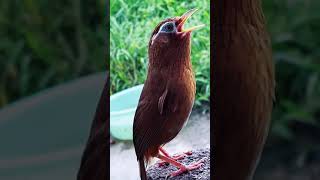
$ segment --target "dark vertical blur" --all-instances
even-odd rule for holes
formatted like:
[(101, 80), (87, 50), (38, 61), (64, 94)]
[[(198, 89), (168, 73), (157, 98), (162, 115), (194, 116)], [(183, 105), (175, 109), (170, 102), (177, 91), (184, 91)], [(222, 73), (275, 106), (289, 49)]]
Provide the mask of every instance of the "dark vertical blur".
[[(262, 4), (263, 11), (266, 21), (266, 26), (271, 38), (274, 64), (276, 68), (276, 100), (273, 110), (272, 124), (264, 150), (254, 178), (256, 180), (316, 180), (320, 179), (320, 67), (319, 63), (320, 53), (320, 15), (319, 10), (320, 4), (320, 0), (259, 0)], [(220, 24), (217, 24), (217, 19), (213, 19), (213, 29), (216, 34), (221, 33)], [(220, 12), (224, 9), (218, 9), (212, 12)], [(212, 56), (214, 60), (216, 55), (213, 50)], [(216, 45), (216, 37), (211, 41)], [(215, 106), (213, 99), (211, 107)], [(243, 0), (243, 2), (247, 1), (251, 2), (251, 0)], [(221, 2), (218, 0), (214, 1), (215, 2)]]
[[(107, 0), (94, 1), (66, 0), (40, 0), (36, 1), (30, 0), (13, 0), (9, 1), (1, 0), (0, 5), (0, 143), (0, 179), (11, 180), (30, 179), (35, 180), (76, 179), (84, 151), (90, 143), (96, 134), (96, 129), (105, 129), (106, 119), (94, 119), (100, 96), (107, 78), (106, 72), (108, 65), (108, 44), (109, 28), (107, 19)], [(89, 147), (89, 151), (95, 148)], [(94, 123), (99, 121), (99, 125)]]

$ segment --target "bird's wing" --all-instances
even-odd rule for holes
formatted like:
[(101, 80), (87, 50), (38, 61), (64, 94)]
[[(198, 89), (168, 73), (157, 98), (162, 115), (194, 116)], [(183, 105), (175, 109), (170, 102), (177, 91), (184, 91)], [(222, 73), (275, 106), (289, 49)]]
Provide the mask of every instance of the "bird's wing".
[(146, 150), (150, 147), (158, 145), (161, 145), (162, 142), (160, 142), (159, 136), (165, 126), (167, 122), (166, 120), (167, 116), (162, 113), (166, 113), (170, 111), (173, 112), (174, 108), (170, 108), (176, 106), (174, 102), (177, 102), (176, 97), (178, 97), (171, 94), (169, 89), (165, 85), (157, 87), (160, 90), (154, 90), (150, 91), (149, 87), (145, 85), (141, 95), (134, 119), (133, 132), (133, 139), (137, 157), (138, 159), (142, 158)]

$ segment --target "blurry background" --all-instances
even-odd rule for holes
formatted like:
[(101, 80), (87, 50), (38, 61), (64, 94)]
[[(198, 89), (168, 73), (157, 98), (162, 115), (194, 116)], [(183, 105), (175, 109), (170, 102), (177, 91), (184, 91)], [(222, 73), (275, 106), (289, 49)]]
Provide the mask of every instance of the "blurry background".
[[(209, 117), (210, 73), (210, 11), (209, 0), (190, 1), (174, 0), (132, 0), (124, 1), (110, 1), (110, 66), (111, 94), (139, 84), (143, 84), (146, 78), (148, 62), (148, 45), (152, 31), (162, 21), (167, 18), (181, 15), (193, 8), (200, 9), (186, 22), (185, 27), (189, 27), (205, 23), (205, 27), (192, 33), (191, 44), (192, 45), (191, 56), (192, 63), (197, 83), (197, 92), (195, 105), (189, 121), (187, 125), (179, 134), (176, 138), (165, 146), (165, 149), (172, 154), (200, 148), (209, 147), (210, 138)], [(139, 177), (138, 165), (132, 141), (124, 142), (119, 140), (115, 145), (111, 145), (110, 154), (110, 171), (112, 180), (135, 179)], [(123, 164), (126, 164), (126, 173), (123, 173)], [(113, 128), (111, 122), (111, 129)]]
[(107, 19), (105, 16), (106, 12), (106, 0), (91, 1), (69, 0), (59, 0), (55, 1), (43, 0), (36, 1), (27, 0), (23, 1), (13, 0), (11, 1), (0, 1), (0, 107), (21, 98), (27, 96), (44, 89), (94, 72), (105, 70), (106, 66), (106, 41), (107, 29), (106, 25)]
[[(105, 0), (94, 1), (64, 0), (51, 1), (47, 0), (31, 1), (12, 1), (0, 1), (0, 107), (4, 108), (8, 104), (46, 89), (92, 73), (103, 71), (108, 63), (105, 57), (109, 55), (105, 50), (106, 44), (105, 39), (107, 32), (105, 12), (106, 6)], [(263, 0), (263, 7), (272, 41), (274, 59), (277, 70), (277, 101), (275, 107), (270, 135), (255, 179), (267, 180), (272, 179), (294, 180), (304, 180), (319, 179), (320, 155), (320, 130), (319, 126), (320, 106), (319, 60), (320, 36), (320, 14), (319, 10), (320, 0)], [(114, 59), (111, 63), (117, 63), (117, 59), (125, 59), (126, 64), (116, 66), (118, 73), (112, 72), (111, 81), (111, 94), (123, 89), (143, 82), (146, 65), (146, 41), (149, 37), (152, 27), (163, 17), (180, 14), (193, 5), (206, 9), (209, 5), (199, 1), (177, 1), (169, 0), (161, 2), (150, 1), (151, 6), (131, 0), (127, 1), (118, 0), (112, 3), (111, 12), (114, 16), (111, 19), (112, 28), (116, 28), (117, 24), (128, 30), (126, 34), (120, 34), (114, 37), (110, 45), (120, 50), (111, 50), (111, 54)], [(198, 108), (200, 102), (203, 108), (208, 96), (208, 86), (209, 62), (202, 61), (203, 66), (195, 66), (202, 75), (197, 75), (198, 91)], [(93, 99), (90, 103), (86, 101), (89, 107), (86, 118), (87, 124), (83, 129), (82, 138), (80, 142), (85, 143), (92, 115), (100, 92), (97, 85), (91, 88), (99, 90), (88, 95), (87, 99)], [(199, 57), (193, 57), (193, 64), (197, 63), (196, 59), (204, 59), (210, 55), (195, 49), (205, 40), (201, 39), (206, 30), (200, 30), (194, 35), (192, 52)], [(197, 13), (189, 22), (194, 22), (199, 18), (206, 18), (206, 10)], [(121, 49), (125, 49), (123, 43), (131, 43), (128, 48), (136, 49), (132, 55)], [(144, 16), (137, 17), (127, 13), (131, 7)], [(139, 18), (135, 26), (124, 25), (135, 18)], [(8, 172), (4, 164), (0, 169), (0, 173)], [(3, 138), (0, 148), (2, 150), (7, 141)], [(84, 103), (80, 99), (73, 103)], [(111, 36), (119, 32), (111, 32)], [(131, 72), (137, 69), (142, 69), (136, 72)], [(131, 41), (129, 37), (138, 41)], [(4, 119), (0, 115), (0, 122)], [(81, 147), (77, 156), (80, 156)], [(78, 113), (86, 110), (85, 108)]]
[(7, 180), (38, 180), (75, 179), (80, 163), (81, 156), (88, 137), (96, 106), (104, 84), (105, 73), (97, 73), (106, 70), (107, 60), (107, 40), (108, 30), (106, 14), (107, 4), (106, 0), (91, 1), (69, 0), (40, 0), (36, 1), (28, 0), (23, 1), (17, 0), (0, 1), (0, 143), (0, 179)]
[(276, 88), (277, 99), (273, 114), (273, 122), (268, 141), (261, 160), (256, 178), (260, 180), (313, 180), (320, 179), (320, 72), (320, 11), (318, 10), (320, 6), (320, 1), (316, 0), (263, 0), (263, 7), (267, 23), (267, 27), (271, 36), (274, 60), (276, 67), (276, 79), (277, 83)]

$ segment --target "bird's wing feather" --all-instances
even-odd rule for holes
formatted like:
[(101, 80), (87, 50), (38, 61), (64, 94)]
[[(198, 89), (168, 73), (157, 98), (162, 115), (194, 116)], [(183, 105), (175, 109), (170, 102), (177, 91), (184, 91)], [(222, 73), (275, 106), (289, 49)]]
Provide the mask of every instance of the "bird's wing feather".
[[(133, 139), (137, 157), (139, 160), (143, 156), (146, 150), (150, 147), (154, 146), (159, 145), (164, 142), (159, 142), (159, 136), (163, 129), (166, 125), (168, 116), (165, 116), (172, 111), (177, 108), (177, 97), (171, 93), (166, 81), (156, 81), (160, 84), (157, 84), (156, 88), (147, 85), (153, 83), (145, 83), (134, 118), (133, 133)], [(163, 114), (166, 113), (166, 115)]]
[(158, 101), (158, 107), (160, 114), (161, 116), (163, 112), (163, 108), (164, 104), (168, 91), (167, 87), (161, 96)]

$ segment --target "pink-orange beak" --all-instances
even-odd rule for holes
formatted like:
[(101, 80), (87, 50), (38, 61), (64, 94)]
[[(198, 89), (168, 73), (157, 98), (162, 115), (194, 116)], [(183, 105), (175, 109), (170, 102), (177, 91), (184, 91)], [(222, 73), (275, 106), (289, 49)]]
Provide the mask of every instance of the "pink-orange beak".
[(177, 30), (180, 32), (184, 33), (193, 31), (194, 30), (199, 29), (205, 26), (204, 24), (199, 25), (195, 26), (185, 29), (183, 27), (188, 18), (189, 18), (199, 9), (192, 9), (188, 11), (181, 16), (178, 22), (179, 22), (178, 27), (177, 25)]

